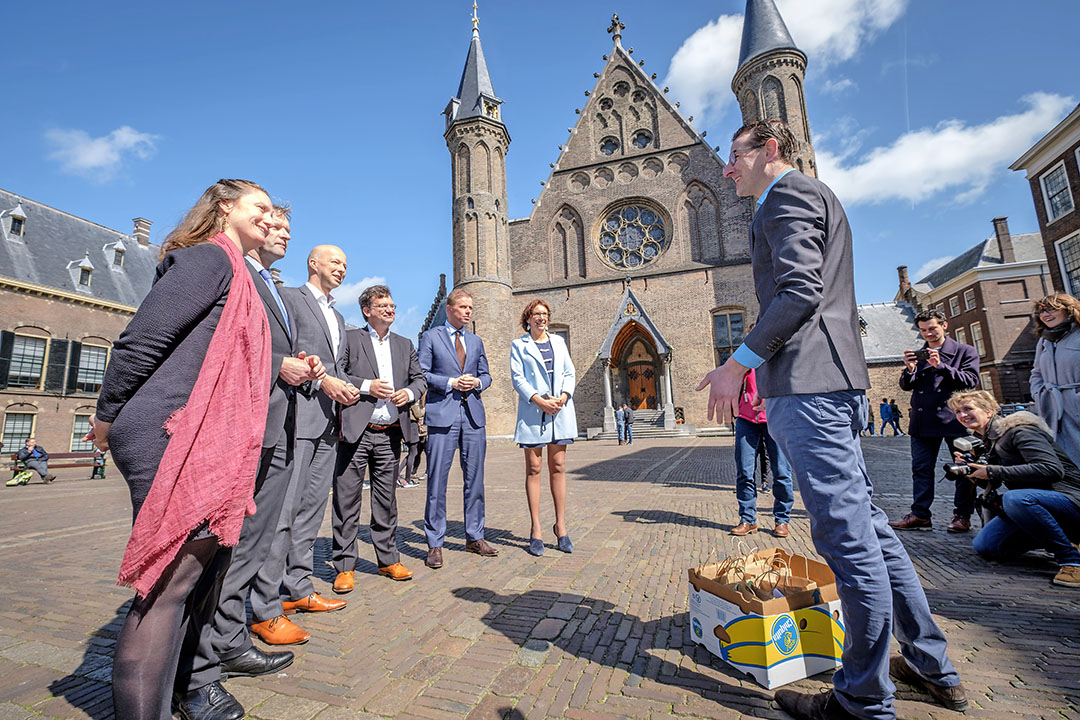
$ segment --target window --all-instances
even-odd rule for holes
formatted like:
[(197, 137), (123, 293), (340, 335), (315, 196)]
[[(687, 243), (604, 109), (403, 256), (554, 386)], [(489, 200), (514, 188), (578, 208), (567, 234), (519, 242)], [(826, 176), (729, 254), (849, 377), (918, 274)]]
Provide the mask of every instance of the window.
[(727, 313), (717, 313), (713, 315), (713, 324), (717, 366), (726, 361), (743, 341), (744, 330), (743, 325), (743, 314), (739, 312), (731, 312)]
[(634, 146), (640, 149), (644, 149), (652, 143), (652, 134), (646, 130), (639, 130), (633, 135), (632, 142)]
[(1080, 290), (1080, 234), (1075, 234), (1056, 243), (1059, 263), (1066, 292), (1075, 296)]
[(970, 330), (971, 330), (972, 344), (980, 356), (985, 355), (985, 346), (980, 322), (971, 323)]
[(90, 283), (91, 275), (91, 270), (84, 267), (80, 268), (79, 281), (79, 285), (82, 286), (89, 287)]
[(976, 307), (976, 303), (974, 289), (966, 289), (963, 294), (965, 307), (966, 310), (971, 310)]
[(92, 442), (81, 440), (91, 430), (90, 418), (90, 414), (76, 414), (74, 418), (74, 422), (71, 442), (70, 447), (70, 452), (86, 452), (95, 450)]
[(1048, 222), (1052, 222), (1074, 210), (1073, 201), (1063, 160), (1047, 173), (1040, 177), (1040, 181)]
[(565, 326), (549, 326), (548, 331), (551, 334), (561, 337), (564, 341), (569, 353), (570, 349), (569, 328)]
[(993, 394), (994, 392), (993, 384), (991, 374), (987, 371), (983, 371), (979, 373), (981, 389), (985, 390)]
[(42, 338), (15, 335), (8, 377), (8, 387), (40, 388), (45, 357), (47, 341)]
[(114, 267), (122, 267), (124, 262), (124, 250), (114, 249), (113, 264)]
[(10, 225), (10, 234), (16, 237), (20, 237), (23, 235), (24, 225), (24, 219), (19, 217), (12, 217)]
[(82, 346), (75, 387), (75, 392), (99, 392), (102, 383), (108, 356), (108, 348), (83, 344)]
[(949, 313), (952, 318), (960, 314), (959, 297), (954, 296), (949, 299)]
[(599, 252), (602, 259), (611, 267), (633, 269), (652, 263), (667, 249), (669, 242), (664, 220), (659, 211), (645, 204), (633, 204), (619, 207), (608, 211), (600, 229)]
[(936, 310), (944, 315), (944, 304), (942, 303), (938, 303), (935, 307)]
[(954, 338), (957, 343), (967, 344), (967, 336), (965, 328), (957, 328), (954, 332)]
[(613, 155), (619, 148), (619, 143), (614, 137), (607, 137), (602, 140), (600, 146), (601, 152), (606, 155)]
[(24, 446), (26, 440), (33, 435), (35, 414), (31, 413), (23, 413), (9, 412), (4, 415), (4, 420), (2, 440), (5, 448), (10, 449), (12, 453)]

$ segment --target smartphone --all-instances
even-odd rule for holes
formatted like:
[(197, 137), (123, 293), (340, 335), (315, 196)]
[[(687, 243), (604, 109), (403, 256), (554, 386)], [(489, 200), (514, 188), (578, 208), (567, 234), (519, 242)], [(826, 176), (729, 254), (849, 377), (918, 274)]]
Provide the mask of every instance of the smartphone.
[(916, 361), (924, 361), (928, 360), (930, 352), (928, 348), (913, 350)]

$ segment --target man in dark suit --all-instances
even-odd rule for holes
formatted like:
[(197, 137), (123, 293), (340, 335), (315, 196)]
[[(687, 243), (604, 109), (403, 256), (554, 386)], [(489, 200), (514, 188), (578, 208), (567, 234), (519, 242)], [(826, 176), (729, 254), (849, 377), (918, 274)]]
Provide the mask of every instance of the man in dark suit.
[(347, 391), (339, 366), (345, 330), (344, 318), (334, 309), (331, 293), (344, 279), (347, 265), (345, 253), (331, 244), (314, 247), (308, 257), (309, 282), (298, 288), (281, 288), (281, 295), (287, 306), (297, 346), (321, 358), (327, 373), (324, 378), (299, 385), (296, 400), (296, 444), (292, 477), (267, 560), (255, 581), (261, 592), (252, 594), (252, 631), (269, 644), (292, 644), (309, 635), (283, 616), (296, 612), (325, 612), (339, 610), (346, 606), (346, 601), (324, 598), (316, 592), (311, 579), (313, 568), (313, 548), (325, 511), (336, 458), (337, 430), (335, 401), (354, 402), (357, 394)]
[(454, 452), (459, 449), (464, 481), (464, 499), (466, 550), (487, 557), (499, 554), (484, 538), (485, 519), (483, 474), (486, 449), (486, 417), (480, 394), (490, 386), (491, 380), (482, 340), (464, 328), (471, 319), (473, 304), (471, 294), (457, 287), (449, 293), (446, 303), (447, 323), (427, 330), (419, 340), (419, 357), (428, 385), (426, 420), (428, 427), (428, 472), (425, 532), (429, 548), (426, 565), (436, 569), (443, 566), (442, 550), (446, 529), (446, 489)]
[[(979, 383), (979, 354), (973, 346), (959, 343), (946, 335), (948, 324), (942, 311), (930, 309), (917, 314), (915, 322), (924, 340), (925, 358), (918, 358), (913, 350), (905, 351), (905, 368), (899, 379), (901, 389), (912, 392), (908, 432), (911, 444), (913, 489), (913, 500), (910, 513), (900, 520), (888, 523), (893, 527), (902, 530), (928, 530), (932, 528), (931, 507), (934, 497), (938, 453), (943, 439), (949, 447), (951, 461), (955, 439), (968, 434), (946, 402), (953, 392), (977, 388)], [(971, 530), (970, 518), (974, 508), (976, 485), (966, 478), (959, 478), (955, 484), (953, 519), (946, 528), (949, 533), (966, 532)]]
[(397, 516), (396, 488), (402, 441), (418, 441), (417, 430), (409, 413), (409, 406), (425, 393), (426, 383), (412, 341), (389, 331), (397, 310), (387, 286), (375, 285), (364, 290), (358, 301), (368, 324), (364, 329), (347, 331), (342, 369), (350, 384), (359, 391), (359, 401), (341, 410), (341, 437), (333, 498), (334, 567), (338, 573), (334, 583), (334, 592), (345, 593), (353, 590), (364, 476), (370, 474), (371, 500), (370, 534), (376, 555), (379, 574), (398, 581), (410, 580), (413, 573), (401, 564), (396, 542)]
[[(323, 376), (325, 372), (318, 357), (297, 353), (286, 309), (270, 276), (269, 267), (286, 254), (289, 236), (288, 210), (275, 207), (275, 222), (263, 246), (246, 257), (248, 268), (268, 316), (271, 339), (271, 368), (277, 371), (275, 381), (271, 386), (268, 412), (254, 492), (256, 512), (244, 519), (239, 541), (233, 550), (231, 563), (222, 584), (209, 641), (212, 647), (198, 650), (190, 686), (200, 687), (216, 680), (219, 672), (221, 677), (254, 676), (273, 673), (289, 665), (293, 659), (292, 652), (264, 653), (253, 645), (248, 631), (245, 598), (265, 560), (283, 505), (292, 470), (295, 412), (295, 386)], [(186, 708), (186, 716), (202, 716), (198, 708)]]
[[(833, 676), (833, 690), (820, 695), (778, 690), (775, 699), (787, 713), (798, 719), (857, 718), (884, 720), (895, 717), (894, 686), (888, 675), (918, 686), (951, 710), (965, 710), (968, 704), (958, 676), (946, 654), (946, 639), (933, 621), (923, 590), (904, 547), (888, 524), (886, 514), (875, 505), (857, 434), (866, 424), (868, 406), (865, 391), (870, 385), (862, 347), (855, 302), (851, 234), (844, 210), (828, 186), (792, 167), (800, 144), (782, 120), (771, 119), (744, 126), (734, 135), (725, 175), (733, 180), (739, 197), (758, 197), (758, 207), (749, 234), (755, 287), (760, 309), (756, 325), (729, 359), (705, 377), (698, 389), (711, 385), (708, 408), (722, 422), (735, 417), (742, 380), (750, 368), (757, 368), (758, 392), (765, 401), (771, 433), (789, 459), (810, 518), (814, 546), (834, 571), (843, 608), (846, 634), (841, 667)], [(890, 630), (901, 643), (901, 655), (889, 659)]]

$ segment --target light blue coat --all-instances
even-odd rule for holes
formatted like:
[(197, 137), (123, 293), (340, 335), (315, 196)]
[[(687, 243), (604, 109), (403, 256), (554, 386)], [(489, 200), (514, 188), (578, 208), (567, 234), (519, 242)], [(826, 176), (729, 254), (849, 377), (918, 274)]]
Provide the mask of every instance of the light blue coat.
[[(517, 418), (514, 441), (521, 444), (536, 444), (576, 438), (578, 430), (572, 396), (575, 388), (575, 370), (564, 340), (559, 336), (549, 332), (548, 337), (551, 344), (554, 358), (554, 387), (550, 387), (548, 374), (541, 354), (531, 336), (526, 334), (512, 342), (510, 360), (512, 384), (519, 396)], [(557, 399), (564, 391), (572, 397), (554, 417), (548, 416), (545, 422), (543, 411), (529, 399), (534, 395), (546, 394)], [(541, 436), (542, 421), (545, 429)]]

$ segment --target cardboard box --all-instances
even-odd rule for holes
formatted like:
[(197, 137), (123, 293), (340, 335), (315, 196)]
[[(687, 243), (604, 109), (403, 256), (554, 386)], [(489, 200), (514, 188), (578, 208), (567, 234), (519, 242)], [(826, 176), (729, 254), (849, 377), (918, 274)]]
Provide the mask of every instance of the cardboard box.
[(689, 569), (691, 638), (737, 669), (750, 675), (760, 684), (770, 689), (840, 666), (844, 639), (844, 630), (840, 604), (831, 570), (823, 563), (778, 549), (771, 549), (753, 553), (760, 559), (782, 558), (794, 575), (817, 582), (817, 589), (790, 592), (784, 597), (762, 600), (749, 594), (742, 594), (715, 579), (720, 563)]

